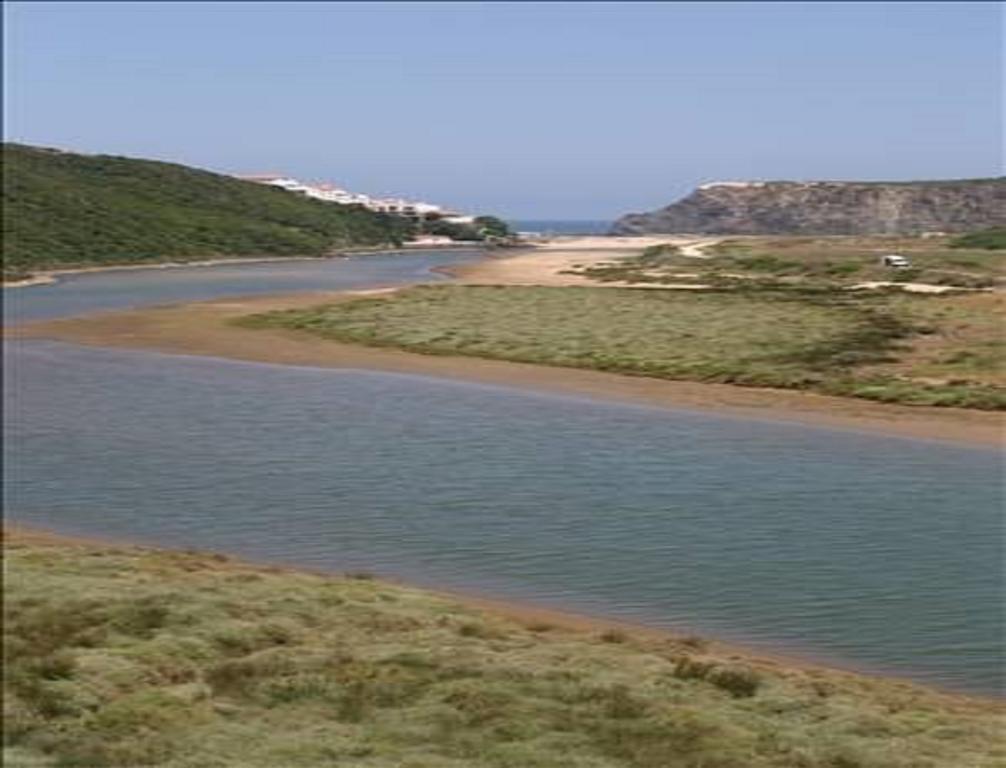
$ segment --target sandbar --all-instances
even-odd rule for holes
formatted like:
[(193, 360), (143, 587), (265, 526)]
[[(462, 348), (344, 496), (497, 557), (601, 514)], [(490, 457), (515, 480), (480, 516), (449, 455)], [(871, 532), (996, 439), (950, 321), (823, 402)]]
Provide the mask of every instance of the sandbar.
[(274, 310), (300, 308), (349, 299), (374, 290), (388, 292), (393, 289), (377, 288), (367, 292), (318, 292), (242, 297), (93, 314), (88, 316), (30, 323), (4, 331), (7, 338), (53, 339), (87, 345), (139, 349), (268, 363), (411, 374), (672, 409), (710, 412), (744, 419), (794, 423), (893, 436), (984, 446), (1002, 445), (1006, 414), (966, 409), (898, 405), (791, 390), (743, 387), (733, 385), (660, 379), (598, 371), (456, 356), (425, 355), (387, 348), (345, 344), (298, 331), (279, 329), (246, 329), (231, 323), (240, 316)]

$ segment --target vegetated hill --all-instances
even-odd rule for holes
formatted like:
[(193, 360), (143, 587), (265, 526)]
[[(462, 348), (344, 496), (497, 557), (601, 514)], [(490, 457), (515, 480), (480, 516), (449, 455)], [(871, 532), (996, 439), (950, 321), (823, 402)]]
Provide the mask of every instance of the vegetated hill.
[(614, 225), (613, 234), (686, 233), (737, 234), (815, 234), (838, 235), (873, 234), (916, 234), (929, 231), (962, 232), (1006, 225), (1006, 177), (988, 179), (905, 182), (723, 182), (703, 185), (683, 199), (657, 211), (623, 216)]
[(339, 247), (398, 243), (409, 226), (405, 220), (360, 209), (307, 199), (280, 190), (177, 164), (102, 155), (85, 155), (14, 144), (3, 144), (4, 274), (25, 274), (30, 269), (228, 256), (291, 255), (320, 255)]

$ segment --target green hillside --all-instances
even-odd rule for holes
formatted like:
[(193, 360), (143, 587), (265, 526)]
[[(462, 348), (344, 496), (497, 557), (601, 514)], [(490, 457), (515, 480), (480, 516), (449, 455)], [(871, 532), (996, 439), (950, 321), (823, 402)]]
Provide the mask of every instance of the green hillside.
[(334, 248), (397, 243), (409, 226), (404, 220), (359, 209), (306, 199), (280, 190), (180, 165), (104, 155), (84, 155), (14, 144), (3, 144), (4, 276), (24, 275), (35, 269), (231, 256), (288, 255), (321, 255)]

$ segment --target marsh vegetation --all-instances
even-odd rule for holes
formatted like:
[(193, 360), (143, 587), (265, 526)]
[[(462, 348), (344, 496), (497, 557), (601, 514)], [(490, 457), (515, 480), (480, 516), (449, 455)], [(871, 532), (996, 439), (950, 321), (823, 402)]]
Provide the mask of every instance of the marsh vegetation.
[(161, 766), (165, 768), (346, 765), (427, 768), (451, 766), (701, 768), (965, 768), (990, 768), (1006, 757), (1000, 705), (937, 694), (909, 684), (751, 658), (701, 640), (622, 629), (587, 629), (493, 615), (432, 594), (357, 575), (327, 576), (238, 563), (219, 555), (90, 544), (16, 534), (6, 539), (5, 651), (5, 764), (9, 766)]
[(754, 283), (747, 281), (706, 291), (680, 291), (625, 288), (442, 285), (413, 287), (388, 297), (368, 297), (307, 309), (253, 315), (238, 321), (245, 326), (292, 328), (349, 343), (395, 347), (425, 354), (462, 355), (599, 370), (653, 377), (796, 389), (900, 403), (1000, 409), (1006, 405), (1003, 375), (1004, 348), (996, 295), (982, 293), (944, 296), (903, 294), (899, 291), (851, 292), (823, 286)]

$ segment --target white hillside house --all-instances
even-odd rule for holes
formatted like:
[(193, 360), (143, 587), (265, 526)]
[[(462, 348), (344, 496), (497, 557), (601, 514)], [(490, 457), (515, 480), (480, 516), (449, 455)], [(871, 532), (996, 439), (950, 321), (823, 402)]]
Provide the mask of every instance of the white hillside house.
[(380, 198), (352, 192), (328, 183), (313, 184), (302, 182), (294, 178), (275, 174), (256, 174), (236, 177), (244, 180), (276, 187), (317, 200), (346, 205), (358, 205), (376, 212), (397, 215), (413, 219), (444, 218), (457, 215), (441, 206), (421, 201), (413, 201), (401, 198)]

